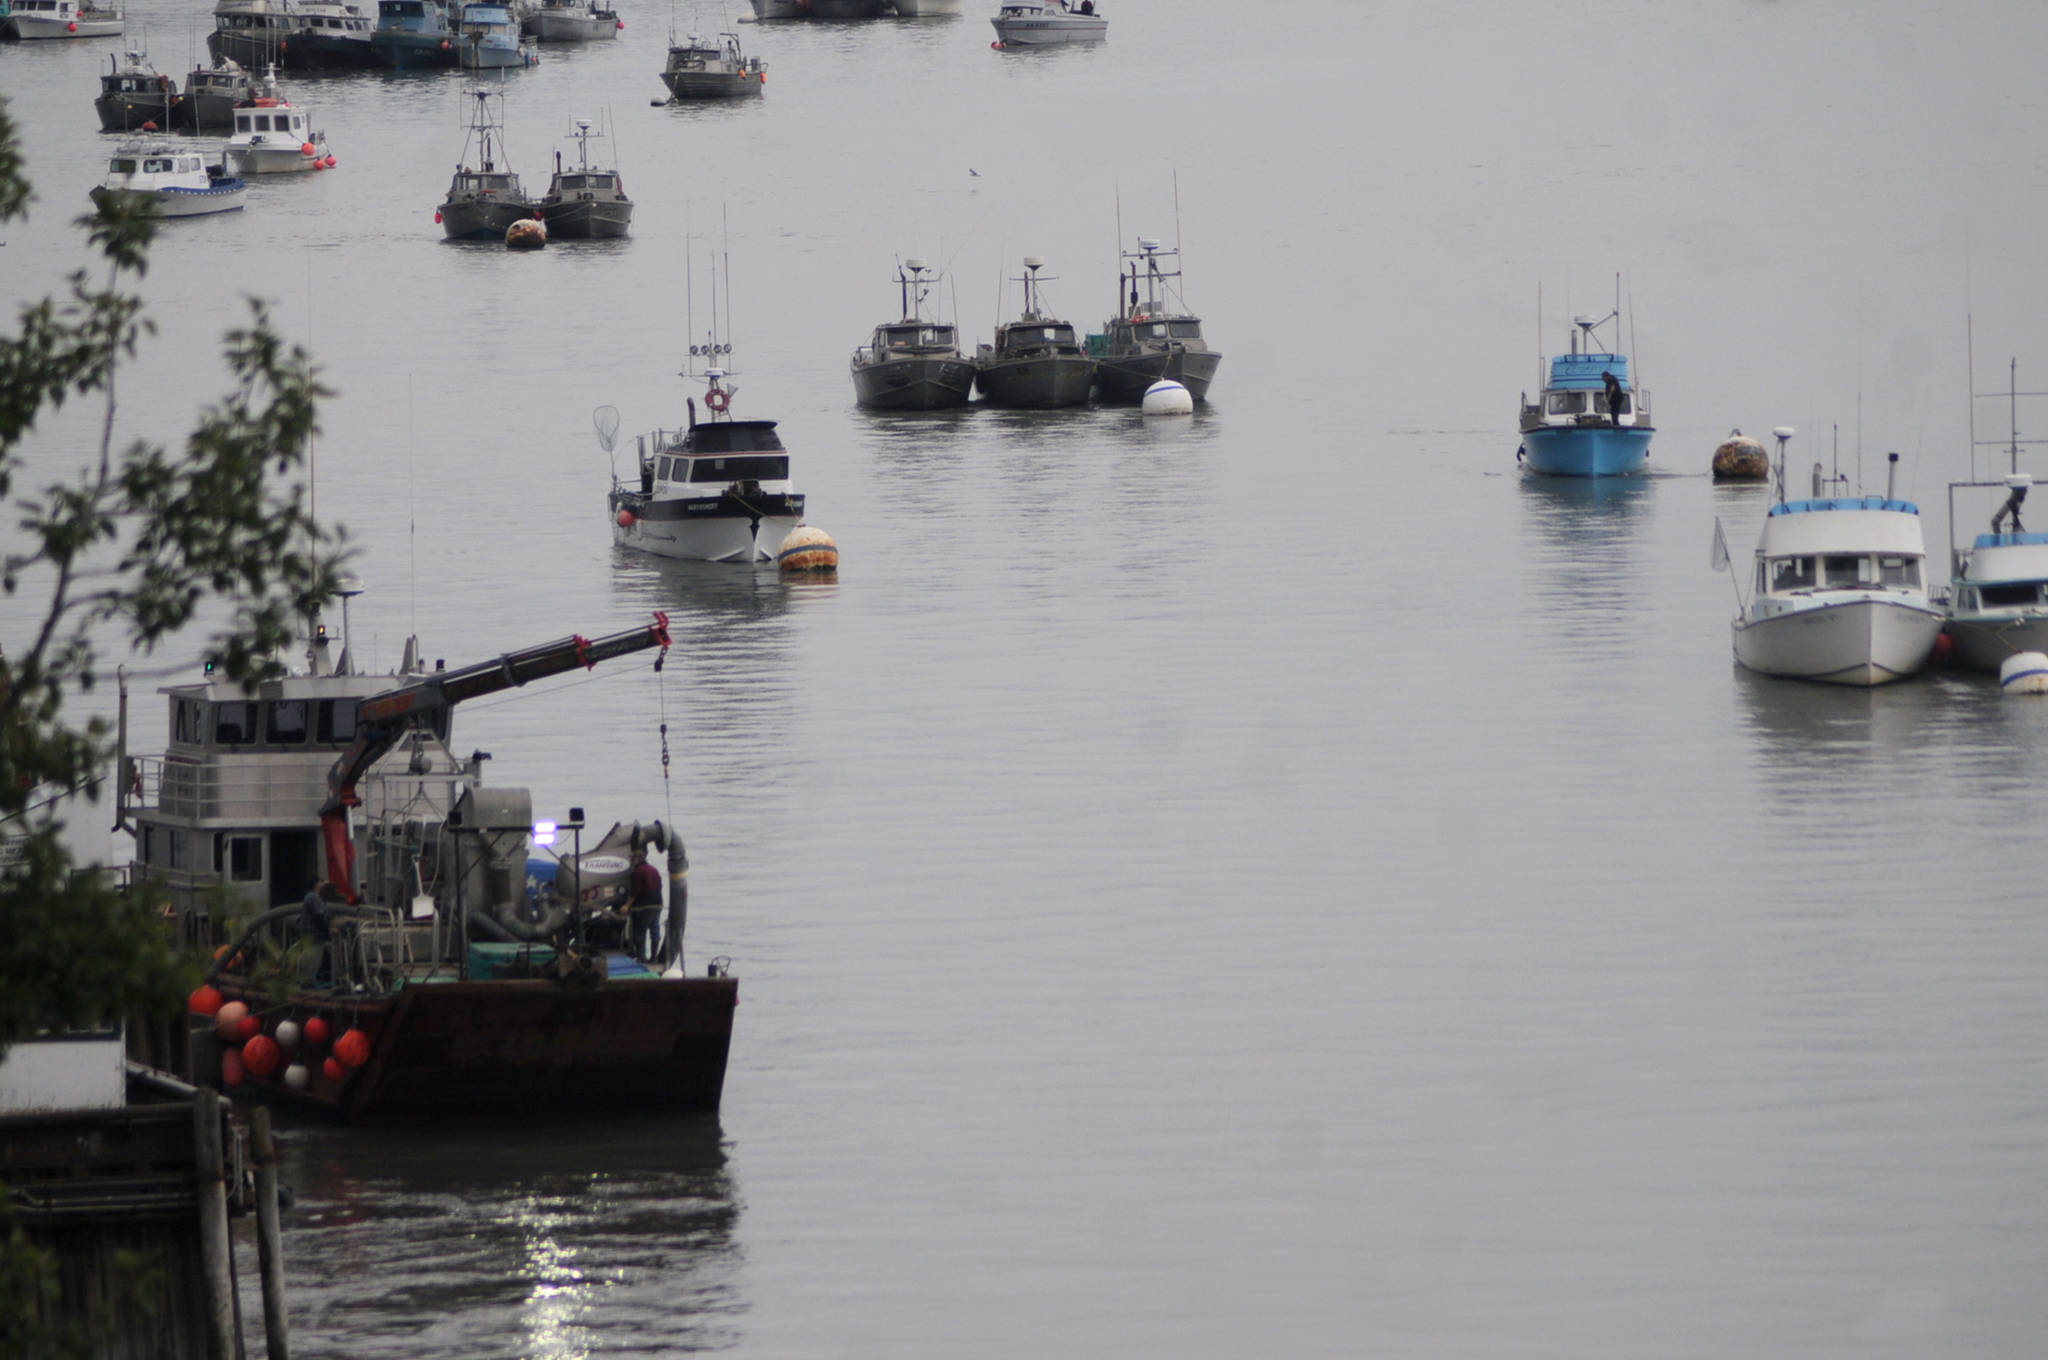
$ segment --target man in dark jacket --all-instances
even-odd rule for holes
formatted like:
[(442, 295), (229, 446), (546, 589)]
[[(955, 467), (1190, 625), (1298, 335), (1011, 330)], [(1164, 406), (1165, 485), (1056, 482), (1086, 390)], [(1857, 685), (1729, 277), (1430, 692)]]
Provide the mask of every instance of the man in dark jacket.
[(648, 860), (644, 850), (635, 849), (631, 855), (629, 914), (629, 946), (634, 956), (644, 961), (652, 961), (655, 956), (655, 942), (663, 907), (661, 875)]

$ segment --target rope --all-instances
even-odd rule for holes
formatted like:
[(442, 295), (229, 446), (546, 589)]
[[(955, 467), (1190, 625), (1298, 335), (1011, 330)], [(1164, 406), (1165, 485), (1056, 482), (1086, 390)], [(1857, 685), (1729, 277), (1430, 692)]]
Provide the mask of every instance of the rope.
[(671, 759), (668, 738), (669, 728), (666, 713), (666, 674), (657, 668), (656, 679), (660, 720), (660, 747), (664, 794), (665, 823), (673, 835), (675, 825), (672, 800)]

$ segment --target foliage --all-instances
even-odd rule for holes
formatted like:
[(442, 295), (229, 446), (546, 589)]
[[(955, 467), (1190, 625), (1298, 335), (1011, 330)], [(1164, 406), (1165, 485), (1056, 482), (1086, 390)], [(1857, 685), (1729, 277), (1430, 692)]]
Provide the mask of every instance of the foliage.
[[(103, 817), (95, 802), (113, 756), (107, 721), (66, 714), (66, 699), (93, 689), (105, 671), (101, 651), (117, 638), (125, 659), (145, 654), (219, 607), (229, 615), (207, 646), (218, 673), (247, 687), (272, 674), (296, 624), (333, 596), (341, 545), (313, 521), (297, 471), (317, 430), (317, 402), (327, 394), (305, 352), (280, 340), (260, 303), (224, 343), (231, 389), (202, 414), (179, 452), (141, 438), (116, 447), (118, 373), (153, 331), (137, 292), (158, 226), (153, 210), (108, 205), (78, 221), (103, 274), (72, 272), (62, 294), (23, 306), (18, 331), (0, 337), (0, 584), (21, 627), (0, 638), (0, 1051), (38, 1027), (84, 1025), (113, 1016), (178, 1010), (197, 970), (179, 958), (164, 917), (144, 894), (125, 891), (111, 873), (72, 863), (59, 833), (62, 817)], [(0, 1218), (0, 1347), (15, 1355), (24, 1337), (60, 1353), (79, 1340), (44, 1324), (56, 1285), (54, 1262)], [(42, 416), (73, 399), (98, 401), (97, 439), (55, 481), (21, 490), (24, 445)], [(25, 215), (32, 198), (8, 105), (0, 98), (0, 225)]]

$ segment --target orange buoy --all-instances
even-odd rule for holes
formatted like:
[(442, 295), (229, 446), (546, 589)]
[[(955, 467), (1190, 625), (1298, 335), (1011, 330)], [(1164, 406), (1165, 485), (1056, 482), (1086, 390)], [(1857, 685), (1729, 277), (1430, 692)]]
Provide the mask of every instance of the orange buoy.
[(308, 1045), (323, 1045), (329, 1037), (329, 1024), (323, 1017), (313, 1016), (306, 1021), (303, 1028), (303, 1038)]
[(322, 1074), (328, 1081), (337, 1082), (343, 1080), (347, 1073), (347, 1068), (334, 1057), (330, 1056), (322, 1062)]
[(312, 142), (308, 141), (301, 144), (301, 148), (302, 154), (309, 157), (316, 155), (316, 147)]
[(231, 1042), (241, 1039), (240, 1026), (249, 1013), (246, 1004), (240, 1001), (228, 1001), (219, 1007), (215, 1015), (215, 1023), (216, 1033), (222, 1038)]
[(354, 1068), (362, 1066), (370, 1057), (370, 1045), (367, 1035), (358, 1029), (351, 1028), (335, 1041), (333, 1056), (344, 1066)]
[(260, 1017), (254, 1014), (245, 1014), (239, 1022), (237, 1033), (239, 1038), (245, 1041), (255, 1037), (261, 1034), (263, 1022)]
[(236, 1049), (228, 1049), (221, 1054), (221, 1082), (224, 1087), (232, 1088), (240, 1086), (244, 1082), (245, 1073), (243, 1061), (240, 1051)]
[(277, 1069), (282, 1058), (282, 1051), (276, 1041), (260, 1033), (248, 1039), (241, 1049), (242, 1062), (249, 1073), (259, 1077), (267, 1077)]
[(616, 519), (619, 526), (623, 528), (630, 528), (637, 521), (632, 511), (622, 508), (618, 513)]
[(206, 1016), (216, 1016), (221, 1009), (224, 1003), (221, 993), (210, 985), (203, 985), (190, 994), (188, 1000), (188, 1008), (191, 1014)]
[(838, 550), (831, 536), (817, 527), (800, 524), (783, 539), (777, 554), (778, 567), (784, 572), (835, 573), (838, 565)]

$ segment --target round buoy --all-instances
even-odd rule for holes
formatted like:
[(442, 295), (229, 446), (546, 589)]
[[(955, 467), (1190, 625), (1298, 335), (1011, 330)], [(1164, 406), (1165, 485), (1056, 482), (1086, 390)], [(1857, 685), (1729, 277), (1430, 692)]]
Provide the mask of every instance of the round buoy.
[(224, 1004), (222, 994), (210, 985), (203, 985), (190, 994), (187, 1007), (192, 1014), (204, 1016), (216, 1016)]
[(313, 157), (317, 154), (317, 150), (315, 146), (311, 141), (303, 142), (301, 148), (302, 155), (309, 157)]
[(239, 1023), (237, 1032), (239, 1038), (245, 1041), (262, 1034), (262, 1021), (260, 1017), (254, 1014), (248, 1014), (243, 1016)]
[(1936, 666), (1945, 666), (1952, 661), (1954, 649), (1954, 637), (1945, 629), (1936, 635), (1930, 659)]
[(260, 1077), (267, 1077), (277, 1069), (282, 1059), (282, 1052), (276, 1041), (260, 1033), (248, 1039), (241, 1049), (242, 1062), (250, 1074)]
[(284, 1085), (293, 1090), (304, 1090), (309, 1083), (310, 1075), (309, 1070), (304, 1064), (295, 1062), (286, 1068), (283, 1075)]
[(636, 518), (632, 511), (627, 509), (621, 509), (616, 516), (616, 523), (623, 528), (630, 528), (635, 524)]
[(2015, 653), (2001, 664), (1999, 679), (2002, 692), (2009, 694), (2048, 694), (2048, 655), (2037, 651)]
[(241, 1038), (240, 1029), (241, 1024), (248, 1014), (248, 1009), (245, 1003), (238, 1001), (228, 1001), (221, 1005), (215, 1014), (215, 1026), (217, 1034), (222, 1038), (231, 1041), (237, 1041)]
[(516, 221), (507, 229), (503, 242), (508, 249), (529, 250), (544, 248), (547, 241), (545, 226), (541, 221), (529, 218)]
[(323, 164), (325, 168), (330, 169), (336, 168), (337, 162), (336, 157), (331, 154), (324, 157)]
[(370, 1057), (370, 1045), (367, 1035), (358, 1029), (350, 1028), (335, 1041), (333, 1056), (344, 1066), (353, 1068), (362, 1066)]
[(334, 1057), (330, 1056), (322, 1063), (322, 1075), (331, 1082), (341, 1082), (347, 1074), (347, 1068)]
[(157, 124), (154, 120), (147, 120), (141, 125), (139, 130), (147, 132), (156, 132), (160, 130)]
[(280, 1047), (287, 1050), (293, 1049), (298, 1045), (301, 1035), (300, 1027), (295, 1021), (285, 1020), (279, 1023), (274, 1033), (274, 1038)]
[(1148, 416), (1191, 415), (1194, 408), (1193, 398), (1185, 386), (1175, 380), (1163, 379), (1149, 387), (1144, 394), (1141, 404), (1142, 413)]
[(307, 1044), (318, 1046), (326, 1043), (330, 1032), (328, 1022), (322, 1017), (316, 1016), (308, 1019), (303, 1028), (303, 1037)]
[(77, 25), (75, 21), (67, 23), (67, 32), (75, 33), (77, 30)]
[(229, 1088), (239, 1087), (244, 1082), (245, 1072), (242, 1056), (239, 1050), (230, 1048), (221, 1054), (221, 1081), (223, 1086)]
[(778, 550), (777, 559), (780, 570), (787, 572), (837, 572), (838, 552), (835, 541), (824, 531), (814, 526), (800, 524), (785, 537)]
[(1766, 451), (1759, 441), (1742, 435), (1737, 431), (1715, 449), (1711, 463), (1712, 475), (1718, 480), (1764, 481), (1769, 477), (1769, 461)]

